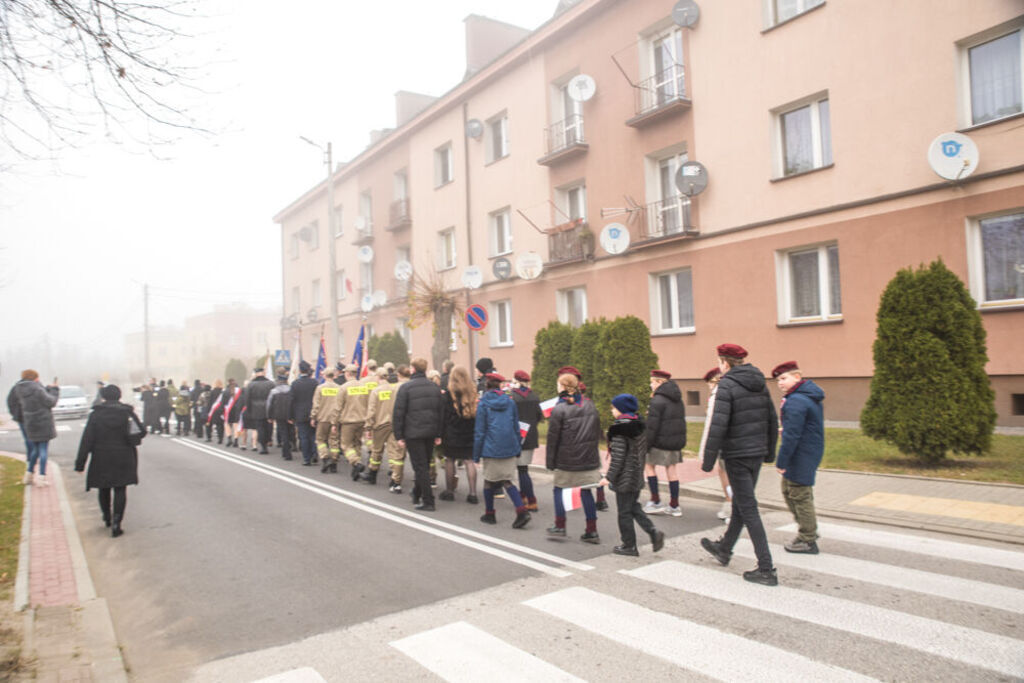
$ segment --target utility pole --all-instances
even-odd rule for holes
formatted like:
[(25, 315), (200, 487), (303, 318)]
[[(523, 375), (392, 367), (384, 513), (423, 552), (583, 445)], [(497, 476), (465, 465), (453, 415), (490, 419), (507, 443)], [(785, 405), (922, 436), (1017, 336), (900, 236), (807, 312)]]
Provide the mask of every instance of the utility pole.
[(327, 173), (327, 190), (328, 231), (329, 281), (329, 292), (330, 300), (328, 306), (332, 330), (330, 337), (329, 356), (331, 360), (329, 367), (334, 363), (338, 362), (340, 356), (338, 310), (337, 302), (338, 296), (336, 245), (337, 234), (336, 230), (333, 194), (333, 180), (334, 170), (332, 154), (332, 142), (327, 142), (326, 149), (304, 136), (298, 136), (305, 142), (324, 151), (326, 155)]
[(144, 384), (151, 377), (150, 366), (149, 320), (149, 316), (148, 312), (149, 304), (148, 283), (143, 283), (144, 309), (144, 363), (145, 371)]

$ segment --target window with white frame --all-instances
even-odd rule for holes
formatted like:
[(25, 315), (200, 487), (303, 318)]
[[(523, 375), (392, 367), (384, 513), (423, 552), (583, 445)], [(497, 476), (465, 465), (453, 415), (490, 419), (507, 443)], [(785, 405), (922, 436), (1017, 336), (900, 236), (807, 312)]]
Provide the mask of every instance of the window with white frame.
[(490, 321), (491, 337), (491, 347), (506, 346), (511, 346), (513, 343), (512, 330), (511, 301), (507, 300), (491, 302), (490, 309), (492, 320)]
[(552, 150), (585, 141), (584, 132), (583, 103), (570, 96), (568, 81), (557, 85), (557, 106), (555, 117), (554, 133), (556, 138), (552, 140)]
[(647, 212), (648, 216), (647, 237), (659, 237), (681, 233), (692, 226), (690, 200), (679, 192), (675, 182), (675, 177), (680, 166), (688, 160), (685, 152), (671, 152), (647, 158), (650, 169), (648, 193), (649, 204)]
[(489, 215), (490, 233), (489, 247), (491, 257), (495, 257), (512, 252), (512, 235), (510, 210), (506, 208), (492, 213)]
[(299, 234), (296, 232), (291, 235), (289, 239), (289, 249), (290, 255), (293, 260), (299, 258), (299, 249), (300, 241)]
[(574, 327), (579, 327), (587, 320), (587, 296), (585, 287), (574, 287), (558, 290), (556, 300), (556, 308), (559, 321)]
[(579, 182), (556, 189), (555, 193), (557, 213), (557, 223), (561, 223), (580, 219), (587, 221), (586, 198), (586, 188), (585, 183)]
[(693, 332), (695, 328), (692, 280), (692, 272), (690, 268), (686, 268), (669, 272), (654, 274), (650, 277), (652, 310), (652, 318), (656, 332), (665, 334)]
[(454, 177), (452, 146), (450, 142), (434, 150), (434, 165), (435, 187), (440, 187), (453, 181)]
[[(409, 287), (409, 280), (405, 281), (395, 278), (395, 294), (396, 298), (403, 298), (408, 295)], [(411, 263), (411, 248), (406, 246), (396, 248), (395, 257), (396, 264), (402, 261), (406, 261)]]
[(507, 113), (503, 112), (487, 121), (486, 130), (486, 162), (490, 163), (506, 157), (509, 153), (508, 140), (508, 118)]
[(372, 263), (360, 263), (360, 289), (362, 295), (373, 294), (373, 264)]
[(408, 176), (406, 171), (404, 169), (393, 174), (393, 196), (394, 200), (405, 200), (408, 196)]
[(842, 311), (838, 244), (825, 244), (777, 252), (777, 278), (779, 285), (780, 322), (805, 322), (842, 319)]
[(662, 105), (677, 98), (685, 97), (685, 88), (683, 64), (682, 37), (682, 30), (678, 27), (673, 27), (666, 32), (653, 36), (651, 40), (651, 56), (653, 87), (657, 105)]
[(348, 288), (348, 281), (346, 275), (346, 271), (343, 269), (339, 269), (336, 273), (336, 292), (338, 300), (344, 300), (347, 298)]
[(774, 26), (780, 23), (787, 21), (816, 7), (823, 4), (825, 0), (765, 0), (768, 27)]
[(314, 250), (318, 249), (320, 245), (319, 234), (319, 225), (318, 221), (313, 221), (309, 227), (310, 231), (309, 248), (310, 250)]
[(299, 313), (300, 311), (301, 298), (300, 293), (300, 286), (293, 286), (291, 292), (291, 309), (293, 313)]
[(321, 297), (321, 283), (320, 279), (315, 279), (312, 281), (311, 292), (312, 306), (315, 307), (320, 306), (322, 302)]
[(776, 111), (778, 158), (777, 172), (778, 176), (789, 176), (828, 166), (833, 163), (831, 140), (830, 109), (828, 97), (826, 93)]
[(402, 317), (395, 319), (395, 332), (402, 338), (406, 345), (407, 350), (411, 350), (411, 330), (408, 324), (408, 318)]
[(456, 249), (454, 228), (449, 228), (438, 232), (438, 269), (443, 270), (450, 269), (456, 267)]
[(965, 46), (966, 66), (968, 74), (970, 118), (971, 125), (980, 124), (1021, 113), (1024, 109), (1022, 105), (1022, 93), (1024, 89), (1024, 70), (1021, 65), (1024, 60), (1024, 29), (1018, 26), (1015, 30), (994, 37), (988, 36), (986, 41)]
[(334, 207), (334, 216), (333, 214), (335, 237), (339, 237), (343, 235), (344, 231), (343, 220), (343, 206), (339, 204)]
[(986, 307), (1024, 304), (1024, 208), (1012, 213), (972, 220), (970, 224), (968, 250), (972, 294), (982, 307)]
[(372, 234), (373, 228), (373, 208), (372, 193), (369, 189), (359, 194), (359, 217), (361, 220), (360, 233), (365, 234)]

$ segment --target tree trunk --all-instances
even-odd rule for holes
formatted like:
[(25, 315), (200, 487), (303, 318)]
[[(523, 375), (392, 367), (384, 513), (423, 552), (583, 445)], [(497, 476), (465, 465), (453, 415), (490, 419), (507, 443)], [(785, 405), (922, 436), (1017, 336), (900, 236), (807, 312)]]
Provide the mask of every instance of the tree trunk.
[(432, 367), (439, 370), (445, 361), (449, 359), (451, 339), (452, 319), (454, 308), (454, 302), (447, 302), (435, 305), (433, 310), (434, 328), (434, 340), (431, 349), (431, 355)]

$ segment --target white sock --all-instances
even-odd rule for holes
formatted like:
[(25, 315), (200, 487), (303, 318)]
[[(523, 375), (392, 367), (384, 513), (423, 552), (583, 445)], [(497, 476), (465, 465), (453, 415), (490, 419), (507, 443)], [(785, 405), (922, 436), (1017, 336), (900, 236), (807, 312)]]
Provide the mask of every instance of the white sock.
[(733, 496), (733, 491), (731, 485), (727, 485), (726, 489), (726, 493), (729, 500), (731, 500)]

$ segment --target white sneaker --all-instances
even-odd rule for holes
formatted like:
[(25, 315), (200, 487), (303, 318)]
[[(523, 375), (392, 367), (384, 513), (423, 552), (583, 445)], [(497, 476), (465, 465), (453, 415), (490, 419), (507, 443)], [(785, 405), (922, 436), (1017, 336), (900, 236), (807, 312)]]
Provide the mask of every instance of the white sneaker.
[(34, 482), (35, 485), (41, 487), (45, 487), (49, 486), (48, 478), (44, 475), (39, 475)]
[(661, 514), (665, 511), (666, 507), (664, 503), (656, 503), (653, 501), (648, 501), (643, 507), (644, 513), (649, 514)]
[(732, 505), (731, 501), (725, 501), (722, 505), (721, 509), (716, 513), (718, 518), (723, 520), (728, 519), (731, 514)]
[(23, 485), (32, 485), (33, 481), (33, 473), (26, 470), (23, 480)]
[(674, 517), (681, 517), (683, 514), (681, 509), (677, 505), (676, 507), (668, 506), (665, 511), (668, 514)]

